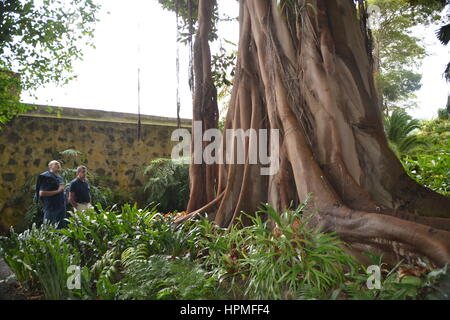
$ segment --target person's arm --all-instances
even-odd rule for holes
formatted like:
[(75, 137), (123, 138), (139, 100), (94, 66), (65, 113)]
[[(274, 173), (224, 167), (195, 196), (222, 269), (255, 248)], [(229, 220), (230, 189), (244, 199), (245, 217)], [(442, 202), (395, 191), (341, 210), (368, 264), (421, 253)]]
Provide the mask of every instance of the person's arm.
[(74, 208), (77, 208), (78, 204), (78, 203), (75, 202), (75, 196), (74, 192), (69, 192), (69, 201)]
[(64, 189), (64, 185), (59, 185), (59, 188), (57, 190), (53, 191), (46, 191), (41, 189), (39, 192), (39, 196), (42, 197), (48, 197), (53, 196), (63, 191)]

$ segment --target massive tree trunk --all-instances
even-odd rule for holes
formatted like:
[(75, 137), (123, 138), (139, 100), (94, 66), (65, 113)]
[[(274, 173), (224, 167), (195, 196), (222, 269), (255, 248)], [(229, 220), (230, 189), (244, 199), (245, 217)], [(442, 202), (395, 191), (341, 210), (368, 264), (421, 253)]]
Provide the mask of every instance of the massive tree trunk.
[[(408, 177), (399, 161), (389, 147), (383, 130), (366, 31), (353, 0), (307, 0), (290, 1), (281, 11), (276, 0), (240, 0), (240, 39), (235, 81), (225, 129), (280, 129), (279, 158), (280, 168), (274, 176), (260, 175), (261, 164), (250, 164), (247, 156), (245, 164), (225, 164), (217, 166), (218, 178), (214, 188), (215, 198), (205, 205), (190, 206), (188, 218), (204, 211), (220, 226), (229, 227), (242, 212), (255, 213), (262, 202), (267, 202), (279, 211), (309, 199), (305, 214), (313, 215), (314, 224), (326, 231), (335, 231), (356, 250), (372, 248), (391, 255), (394, 259), (425, 256), (439, 266), (450, 261), (450, 218), (450, 200), (423, 187)], [(245, 143), (246, 150), (257, 144), (250, 136)], [(223, 150), (236, 148), (235, 144), (228, 146), (223, 138)], [(198, 192), (194, 187), (191, 194)]]

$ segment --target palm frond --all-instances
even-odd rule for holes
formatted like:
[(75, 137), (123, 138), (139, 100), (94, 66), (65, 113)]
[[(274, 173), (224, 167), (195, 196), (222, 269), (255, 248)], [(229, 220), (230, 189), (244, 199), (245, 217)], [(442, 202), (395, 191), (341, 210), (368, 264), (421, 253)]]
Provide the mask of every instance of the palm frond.
[(385, 130), (390, 146), (396, 153), (398, 155), (408, 154), (421, 146), (427, 146), (427, 143), (419, 138), (414, 132), (415, 130), (420, 129), (420, 124), (419, 120), (413, 118), (403, 110), (397, 109), (392, 112), (393, 113), (385, 118)]
[(444, 72), (444, 77), (446, 78), (447, 82), (450, 82), (450, 61), (447, 65), (447, 66)]
[(439, 40), (443, 45), (447, 45), (450, 41), (450, 23), (439, 28), (437, 32), (436, 33)]

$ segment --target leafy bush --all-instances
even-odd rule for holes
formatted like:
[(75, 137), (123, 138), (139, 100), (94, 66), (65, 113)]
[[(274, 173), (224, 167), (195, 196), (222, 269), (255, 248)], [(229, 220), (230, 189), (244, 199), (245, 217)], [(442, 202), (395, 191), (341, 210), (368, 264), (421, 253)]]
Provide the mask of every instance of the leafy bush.
[[(206, 269), (215, 274), (225, 287), (229, 287), (228, 294), (234, 298), (257, 299), (285, 299), (314, 298), (326, 296), (331, 289), (343, 283), (345, 271), (356, 270), (357, 265), (354, 259), (346, 254), (343, 248), (344, 244), (333, 235), (321, 233), (309, 227), (301, 213), (302, 207), (292, 211), (287, 211), (279, 215), (267, 204), (255, 217), (248, 216), (253, 225), (245, 227), (241, 224), (234, 225), (230, 230), (218, 228), (205, 219), (197, 222), (197, 226), (192, 230), (195, 235), (195, 245), (198, 249), (198, 255), (196, 259), (204, 265)], [(268, 221), (264, 221), (263, 216), (269, 216), (277, 225), (276, 229), (272, 230)]]
[(425, 154), (405, 157), (402, 161), (407, 173), (414, 179), (421, 184), (445, 196), (450, 196), (450, 147), (448, 151), (444, 150), (434, 155)]
[[(39, 228), (34, 225), (31, 229), (24, 232), (19, 235), (12, 230), (10, 238), (2, 238), (0, 245), (1, 250), (0, 254), (5, 260), (15, 274), (18, 280), (25, 284), (30, 288), (38, 286), (40, 290), (44, 295), (46, 299), (54, 300), (63, 299), (71, 299), (85, 296), (87, 286), (80, 290), (69, 290), (67, 286), (67, 280), (68, 276), (67, 271), (69, 266), (73, 265), (77, 266), (80, 265), (79, 253), (70, 246), (59, 236), (54, 228), (47, 225), (43, 225)], [(83, 270), (82, 275), (83, 279), (86, 280), (86, 270)]]
[(422, 123), (421, 130), (419, 134), (423, 140), (427, 141), (428, 148), (419, 148), (412, 154), (402, 157), (401, 159), (407, 173), (414, 179), (421, 184), (429, 188), (446, 196), (450, 196), (450, 120), (435, 119), (430, 121), (425, 121)]
[(163, 212), (181, 211), (186, 209), (189, 196), (189, 162), (182, 158), (178, 160), (166, 159), (158, 159), (154, 160), (145, 168), (143, 173), (147, 180), (142, 193), (139, 197), (141, 198), (144, 203), (159, 203), (159, 209)]
[(356, 269), (356, 261), (341, 248), (344, 244), (332, 234), (321, 233), (308, 226), (308, 222), (302, 215), (302, 207), (279, 214), (271, 207), (266, 205), (261, 213), (267, 214), (276, 224), (276, 229), (272, 230), (267, 226), (267, 222), (263, 222), (260, 215), (252, 218), (252, 226), (242, 229), (241, 242), (235, 246), (238, 253), (237, 264), (248, 272), (248, 276), (246, 293), (250, 298), (259, 299), (299, 299), (325, 296), (327, 292), (344, 281), (344, 271)]
[(68, 242), (78, 250), (81, 254), (82, 263), (86, 265), (91, 265), (105, 254), (107, 250), (116, 247), (123, 250), (133, 243), (135, 239), (147, 239), (151, 234), (147, 221), (157, 215), (155, 208), (148, 210), (137, 209), (136, 206), (124, 205), (119, 211), (104, 209), (100, 205), (98, 214), (93, 209), (80, 212), (73, 212), (68, 219), (69, 224), (66, 229), (60, 230), (60, 233), (66, 237)]

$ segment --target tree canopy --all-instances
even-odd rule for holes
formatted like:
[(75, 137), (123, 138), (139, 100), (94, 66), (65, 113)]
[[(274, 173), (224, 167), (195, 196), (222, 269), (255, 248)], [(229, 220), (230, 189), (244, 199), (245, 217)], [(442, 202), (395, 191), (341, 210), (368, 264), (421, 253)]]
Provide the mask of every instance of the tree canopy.
[(82, 47), (86, 45), (93, 46), (92, 42), (94, 29), (100, 7), (94, 0), (72, 0), (68, 1), (52, 0), (35, 1), (31, 0), (2, 0), (0, 4), (0, 72), (0, 123), (4, 123), (10, 120), (14, 115), (25, 111), (27, 107), (19, 104), (18, 94), (23, 90), (35, 89), (48, 83), (64, 84), (74, 78), (73, 62), (83, 57)]
[(377, 6), (381, 9), (377, 28), (372, 29), (374, 42), (373, 53), (375, 60), (375, 75), (382, 102), (382, 106), (385, 111), (390, 110), (394, 107), (409, 107), (413, 102), (415, 92), (421, 88), (421, 75), (417, 71), (427, 53), (422, 39), (413, 32), (414, 28), (418, 26), (425, 26), (441, 20), (440, 12), (444, 7), (445, 3), (441, 1), (384, 0), (371, 0), (368, 4)]

